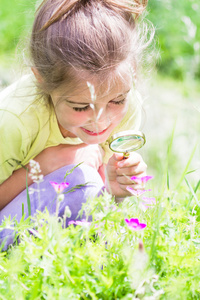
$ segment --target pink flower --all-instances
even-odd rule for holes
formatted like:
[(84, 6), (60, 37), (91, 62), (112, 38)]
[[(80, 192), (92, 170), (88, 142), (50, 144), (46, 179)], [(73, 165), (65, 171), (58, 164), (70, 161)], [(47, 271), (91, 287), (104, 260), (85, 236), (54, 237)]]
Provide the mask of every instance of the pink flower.
[(148, 191), (151, 191), (151, 189), (145, 190), (139, 190), (141, 189), (136, 190), (132, 188), (127, 186), (126, 188), (127, 190), (128, 191), (133, 195), (137, 197), (139, 197), (143, 194)]
[(135, 183), (143, 185), (149, 180), (153, 178), (153, 176), (145, 176), (141, 177), (133, 176), (132, 175), (131, 180), (134, 180), (135, 182)]
[(135, 219), (131, 218), (130, 220), (126, 219), (125, 220), (126, 224), (127, 222), (128, 227), (132, 228), (131, 229), (136, 231), (144, 229), (147, 225), (144, 223), (140, 223), (138, 219)]
[(80, 226), (85, 225), (90, 225), (92, 224), (84, 219), (81, 220), (77, 220), (77, 221), (72, 220), (67, 224), (70, 225), (72, 224), (77, 225), (82, 225)]
[(70, 184), (65, 182), (59, 183), (55, 183), (57, 182), (50, 181), (50, 183), (53, 187), (57, 194), (59, 194), (63, 192), (65, 188), (67, 188), (69, 185)]
[(157, 203), (156, 202), (156, 201), (154, 197), (148, 198), (150, 197), (143, 197), (142, 200), (139, 205), (140, 205), (143, 211), (145, 211), (149, 208), (150, 208)]
[(143, 202), (144, 205), (148, 204), (152, 205), (156, 203), (156, 201), (154, 197), (144, 197), (141, 199), (145, 202)]

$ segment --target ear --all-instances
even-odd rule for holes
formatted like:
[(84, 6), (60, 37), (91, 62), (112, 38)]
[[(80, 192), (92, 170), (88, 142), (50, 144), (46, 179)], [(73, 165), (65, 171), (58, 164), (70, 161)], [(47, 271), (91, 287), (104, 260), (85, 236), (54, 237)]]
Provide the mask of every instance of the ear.
[(42, 77), (37, 69), (38, 68), (32, 67), (31, 69), (34, 74), (34, 75), (36, 79), (39, 83), (43, 82), (43, 78)]

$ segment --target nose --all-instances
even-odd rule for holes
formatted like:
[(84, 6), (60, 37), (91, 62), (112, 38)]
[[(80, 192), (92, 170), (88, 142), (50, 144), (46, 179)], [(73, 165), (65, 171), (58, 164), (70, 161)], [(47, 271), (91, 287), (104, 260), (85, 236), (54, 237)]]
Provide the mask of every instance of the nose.
[(97, 125), (98, 127), (99, 130), (103, 130), (109, 126), (111, 122), (109, 116), (108, 111), (107, 113), (106, 107), (102, 107), (98, 108), (94, 108), (93, 113), (92, 120), (96, 127)]

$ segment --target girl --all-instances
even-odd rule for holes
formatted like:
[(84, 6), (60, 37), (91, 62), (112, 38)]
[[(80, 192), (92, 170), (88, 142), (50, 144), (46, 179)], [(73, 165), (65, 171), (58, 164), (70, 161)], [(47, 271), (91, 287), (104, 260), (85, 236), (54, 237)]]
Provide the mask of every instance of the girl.
[[(34, 158), (40, 165), (42, 173), (45, 177), (40, 189), (46, 186), (45, 198), (41, 198), (43, 208), (48, 205), (51, 191), (49, 181), (62, 181), (66, 171), (76, 164), (84, 162), (66, 181), (73, 185), (89, 181), (94, 183), (93, 196), (104, 186), (117, 198), (126, 196), (130, 193), (126, 190), (127, 184), (137, 190), (138, 186), (131, 183), (130, 176), (143, 176), (146, 171), (146, 165), (139, 154), (133, 152), (128, 159), (124, 160), (122, 154), (112, 154), (106, 141), (114, 133), (122, 130), (133, 129), (138, 129), (140, 125), (140, 104), (137, 98), (137, 92), (133, 85), (136, 80), (136, 74), (142, 59), (142, 52), (148, 44), (145, 40), (146, 36), (141, 37), (136, 20), (145, 8), (147, 1), (133, 0), (44, 0), (37, 10), (31, 36), (30, 47), (32, 75), (27, 75), (3, 91), (0, 95), (0, 135), (1, 139), (0, 158), (0, 200), (1, 218), (11, 213), (20, 215), (22, 201), (25, 205), (26, 170), (22, 166), (29, 167), (29, 161)], [(79, 190), (65, 199), (65, 206), (71, 198), (75, 199), (71, 207), (72, 213), (77, 214), (76, 210), (79, 202), (83, 202), (90, 193), (78, 196)], [(31, 200), (32, 212), (39, 208), (33, 197)], [(28, 186), (34, 182), (28, 176)], [(86, 190), (91, 192), (91, 186), (87, 186)], [(103, 167), (106, 163), (106, 177)], [(99, 175), (104, 179), (103, 183)]]

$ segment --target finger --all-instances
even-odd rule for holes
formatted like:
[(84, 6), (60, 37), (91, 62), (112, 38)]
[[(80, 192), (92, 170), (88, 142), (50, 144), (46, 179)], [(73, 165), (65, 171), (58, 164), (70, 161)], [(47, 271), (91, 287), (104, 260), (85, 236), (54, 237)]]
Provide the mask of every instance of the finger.
[(124, 160), (124, 156), (123, 153), (114, 153), (114, 155), (113, 155), (115, 160), (117, 161), (121, 161)]
[(136, 165), (140, 163), (142, 161), (143, 161), (141, 156), (137, 153), (132, 153), (127, 159), (123, 159), (117, 164), (119, 168), (122, 168)]
[(144, 190), (144, 186), (143, 188), (142, 186), (137, 184), (138, 185), (135, 185), (131, 184), (133, 185), (128, 184), (130, 185), (119, 184), (119, 186), (122, 192), (123, 191), (125, 195), (126, 193), (126, 196), (130, 196), (131, 194), (127, 189), (127, 187), (132, 188), (134, 190), (140, 190), (140, 191)]
[(115, 166), (116, 167), (117, 166), (117, 162), (121, 160), (123, 160), (123, 154), (121, 153), (114, 153), (110, 159), (109, 158), (108, 164), (111, 166)]
[(120, 185), (121, 187), (121, 185), (126, 186), (125, 189), (128, 186), (133, 188), (136, 189), (140, 189), (141, 187), (141, 185), (136, 183), (133, 180), (132, 181), (130, 176), (117, 176), (116, 180)]
[(121, 168), (117, 168), (116, 171), (117, 176), (124, 176), (122, 175), (129, 176), (142, 176), (144, 174), (145, 177), (147, 166), (144, 162), (142, 162), (138, 164), (130, 167)]

